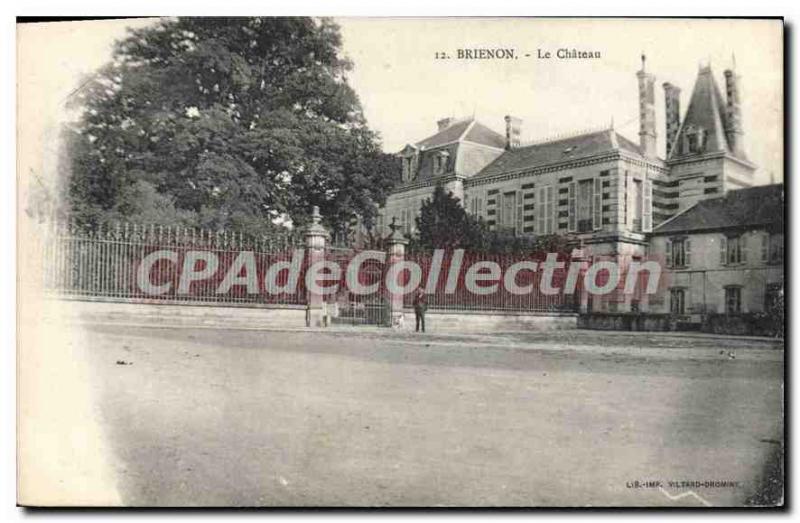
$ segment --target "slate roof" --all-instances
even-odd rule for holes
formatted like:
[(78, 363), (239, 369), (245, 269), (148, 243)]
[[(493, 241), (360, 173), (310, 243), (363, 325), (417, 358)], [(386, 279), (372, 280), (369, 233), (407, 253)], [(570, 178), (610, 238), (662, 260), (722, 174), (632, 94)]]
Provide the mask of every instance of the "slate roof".
[(506, 142), (505, 137), (496, 132), (477, 121), (472, 125), (462, 140), (480, 144), (487, 145), (498, 148), (504, 149)]
[(703, 200), (683, 212), (664, 222), (653, 230), (653, 235), (694, 232), (732, 228), (741, 228), (769, 226), (782, 228), (784, 211), (783, 184), (774, 184), (730, 191), (723, 197)]
[[(744, 156), (735, 154), (728, 142), (725, 132), (727, 119), (726, 110), (726, 105), (710, 67), (704, 67), (699, 70), (687, 111), (675, 140), (676, 144), (681, 144), (689, 127), (702, 128), (708, 132), (706, 146), (706, 152), (727, 152), (743, 160), (748, 160)], [(668, 159), (674, 159), (682, 156), (680, 147), (675, 146), (672, 150)]]
[(510, 172), (527, 169), (589, 157), (603, 153), (621, 149), (641, 155), (641, 149), (638, 145), (613, 130), (608, 129), (516, 148), (506, 151), (475, 176), (475, 178), (483, 178)]
[(457, 141), (467, 141), (499, 148), (505, 148), (505, 137), (477, 121), (472, 118), (468, 118), (454, 123), (445, 129), (434, 134), (415, 144), (418, 148), (428, 149)]

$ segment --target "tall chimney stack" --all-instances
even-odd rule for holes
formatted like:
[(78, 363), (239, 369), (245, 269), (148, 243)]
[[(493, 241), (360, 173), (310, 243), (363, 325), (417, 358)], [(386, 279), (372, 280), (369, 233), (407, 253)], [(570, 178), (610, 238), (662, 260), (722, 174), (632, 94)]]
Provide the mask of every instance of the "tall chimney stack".
[(450, 117), (446, 117), (441, 119), (437, 121), (438, 132), (440, 132), (450, 127), (454, 119), (454, 118)]
[(646, 72), (645, 68), (646, 62), (646, 57), (642, 53), (642, 66), (641, 70), (637, 72), (638, 85), (639, 87), (640, 145), (645, 157), (656, 158), (656, 126), (655, 111), (654, 90), (655, 76)]
[(519, 147), (520, 143), (522, 120), (519, 118), (508, 115), (505, 116), (506, 130), (506, 150)]
[(666, 154), (668, 157), (671, 152), (675, 144), (675, 140), (680, 126), (680, 96), (681, 90), (676, 86), (666, 81), (663, 85), (665, 96), (665, 100)]
[(740, 99), (740, 76), (732, 69), (724, 70), (727, 103), (726, 106), (726, 127), (725, 131), (728, 142), (733, 153), (741, 156), (745, 156), (744, 149), (744, 133), (742, 122)]

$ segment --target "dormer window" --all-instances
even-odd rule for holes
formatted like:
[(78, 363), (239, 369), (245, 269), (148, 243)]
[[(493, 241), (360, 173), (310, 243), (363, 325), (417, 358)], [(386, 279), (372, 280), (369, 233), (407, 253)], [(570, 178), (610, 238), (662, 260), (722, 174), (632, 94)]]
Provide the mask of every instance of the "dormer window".
[(402, 163), (402, 181), (407, 182), (411, 181), (416, 177), (418, 165), (419, 152), (419, 148), (413, 145), (409, 144), (399, 153)]
[(413, 157), (407, 156), (402, 159), (402, 175), (403, 181), (410, 181), (412, 173), (412, 167)]
[(701, 128), (689, 127), (685, 134), (684, 153), (693, 154), (704, 152), (706, 145), (707, 131)]
[(434, 175), (443, 174), (447, 170), (449, 155), (448, 151), (441, 151), (434, 156)]

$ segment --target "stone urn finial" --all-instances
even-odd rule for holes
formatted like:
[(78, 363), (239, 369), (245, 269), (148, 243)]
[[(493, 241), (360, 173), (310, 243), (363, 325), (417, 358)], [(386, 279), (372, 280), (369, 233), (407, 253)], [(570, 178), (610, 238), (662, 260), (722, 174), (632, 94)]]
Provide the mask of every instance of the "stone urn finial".
[(306, 236), (323, 236), (327, 237), (328, 234), (327, 231), (320, 221), (322, 221), (322, 217), (319, 210), (319, 207), (315, 205), (312, 209), (311, 220), (311, 224), (307, 227), (306, 232)]
[(405, 237), (401, 231), (403, 226), (396, 224), (396, 217), (392, 217), (392, 220), (388, 227), (390, 228), (391, 232), (389, 235), (388, 240), (392, 243), (407, 243), (408, 241)]

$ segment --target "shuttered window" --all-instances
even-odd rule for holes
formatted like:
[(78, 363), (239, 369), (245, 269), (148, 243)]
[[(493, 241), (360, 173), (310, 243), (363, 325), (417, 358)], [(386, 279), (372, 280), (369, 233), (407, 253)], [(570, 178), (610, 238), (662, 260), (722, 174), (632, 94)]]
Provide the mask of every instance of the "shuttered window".
[(668, 268), (673, 268), (673, 248), (672, 241), (668, 239), (665, 240), (666, 244), (665, 251), (666, 264)]
[(652, 210), (652, 180), (645, 180), (643, 189), (642, 220), (642, 228), (643, 232), (651, 232), (653, 227)]
[(598, 177), (594, 179), (593, 211), (592, 220), (593, 218), (593, 230), (597, 230), (602, 228), (602, 180)]
[(574, 181), (569, 183), (568, 188), (568, 232), (575, 232), (577, 229), (577, 212), (576, 199), (577, 185)]
[(554, 211), (554, 199), (555, 193), (554, 188), (551, 184), (550, 186), (541, 187), (537, 188), (537, 193), (536, 214), (537, 218), (536, 223), (536, 233), (540, 235), (553, 234)]

